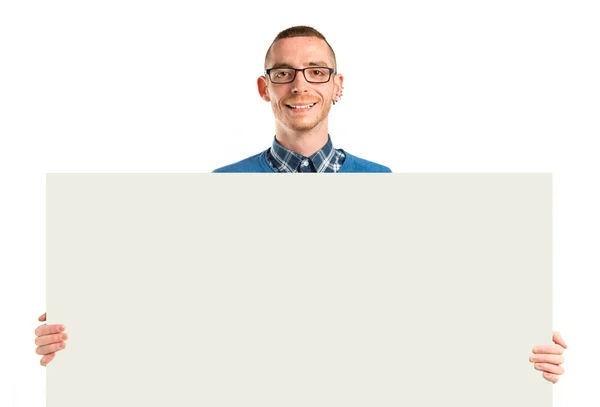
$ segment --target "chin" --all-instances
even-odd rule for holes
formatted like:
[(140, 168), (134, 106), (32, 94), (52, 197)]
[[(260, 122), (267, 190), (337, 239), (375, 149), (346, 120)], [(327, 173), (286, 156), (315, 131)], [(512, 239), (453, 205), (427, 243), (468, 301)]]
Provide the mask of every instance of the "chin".
[(306, 122), (302, 123), (294, 122), (290, 122), (292, 123), (288, 123), (288, 127), (292, 130), (297, 131), (308, 131), (314, 129), (320, 123), (318, 122)]

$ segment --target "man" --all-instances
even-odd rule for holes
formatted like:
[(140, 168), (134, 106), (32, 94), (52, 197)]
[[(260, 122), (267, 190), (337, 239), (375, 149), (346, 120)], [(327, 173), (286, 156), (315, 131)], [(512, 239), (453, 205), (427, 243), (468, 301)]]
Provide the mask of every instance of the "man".
[[(392, 172), (388, 167), (360, 158), (342, 150), (334, 148), (328, 132), (328, 116), (331, 106), (341, 99), (343, 87), (343, 76), (337, 72), (335, 54), (323, 35), (311, 27), (299, 26), (287, 29), (278, 34), (268, 50), (265, 59), (265, 74), (257, 79), (258, 90), (260, 97), (271, 104), (276, 123), (276, 132), (271, 148), (256, 155), (218, 169), (213, 172), (334, 172)], [(541, 371), (544, 378), (555, 384), (564, 370), (561, 365), (564, 361), (563, 352), (568, 347), (558, 332), (553, 332), (553, 345), (535, 346), (529, 362), (534, 362), (534, 368)], [(35, 330), (37, 353), (43, 356), (40, 362), (45, 367), (55, 356), (56, 352), (65, 348), (67, 336), (62, 325), (42, 325)], [(46, 313), (38, 319), (45, 322)]]
[(265, 75), (259, 77), (257, 81), (259, 94), (263, 100), (270, 102), (276, 119), (276, 134), (271, 148), (261, 153), (236, 163), (218, 169), (213, 172), (392, 172), (389, 168), (357, 157), (340, 149), (333, 148), (328, 132), (328, 115), (332, 104), (340, 100), (343, 88), (343, 76), (337, 73), (335, 55), (331, 47), (319, 32), (309, 27), (293, 27), (280, 33), (276, 38), (267, 52), (265, 59)]

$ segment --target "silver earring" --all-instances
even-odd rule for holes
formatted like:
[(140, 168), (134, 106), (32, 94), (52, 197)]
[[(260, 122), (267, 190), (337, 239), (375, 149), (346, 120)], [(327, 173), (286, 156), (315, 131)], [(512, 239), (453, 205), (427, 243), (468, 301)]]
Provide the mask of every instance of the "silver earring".
[(340, 93), (336, 95), (336, 98), (333, 102), (334, 105), (341, 100), (341, 99), (343, 95), (343, 88), (342, 86), (342, 91), (340, 91)]

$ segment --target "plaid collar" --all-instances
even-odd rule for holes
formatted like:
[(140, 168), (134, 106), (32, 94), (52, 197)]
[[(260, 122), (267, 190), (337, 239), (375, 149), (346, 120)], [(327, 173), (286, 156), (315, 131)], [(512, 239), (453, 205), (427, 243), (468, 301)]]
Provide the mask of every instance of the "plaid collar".
[(343, 152), (334, 148), (329, 135), (328, 136), (328, 141), (322, 148), (309, 157), (303, 156), (282, 146), (274, 137), (272, 146), (267, 152), (267, 159), (271, 166), (278, 172), (294, 173), (299, 172), (334, 173), (338, 172), (343, 164), (345, 157)]

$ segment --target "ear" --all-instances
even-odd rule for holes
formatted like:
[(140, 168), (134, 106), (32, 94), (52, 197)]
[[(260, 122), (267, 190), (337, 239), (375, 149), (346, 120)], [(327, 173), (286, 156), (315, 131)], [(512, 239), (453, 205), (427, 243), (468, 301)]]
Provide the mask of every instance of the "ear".
[(259, 76), (257, 80), (257, 85), (259, 94), (262, 99), (268, 102), (270, 101), (270, 97), (268, 93), (268, 89), (267, 80), (265, 76)]
[(334, 85), (334, 95), (339, 95), (342, 93), (343, 87), (344, 76), (341, 74), (335, 74), (334, 81), (333, 79)]

